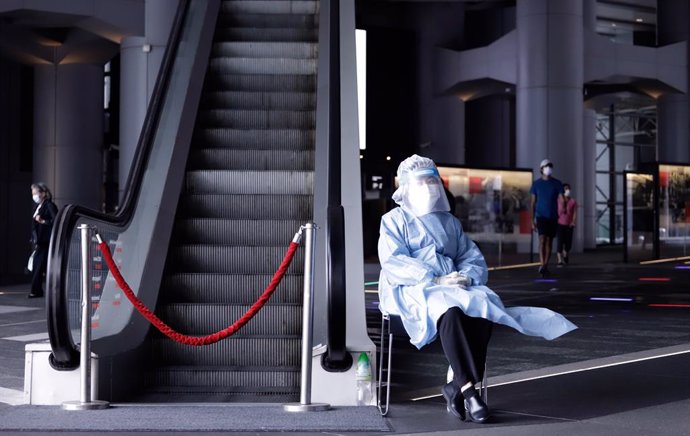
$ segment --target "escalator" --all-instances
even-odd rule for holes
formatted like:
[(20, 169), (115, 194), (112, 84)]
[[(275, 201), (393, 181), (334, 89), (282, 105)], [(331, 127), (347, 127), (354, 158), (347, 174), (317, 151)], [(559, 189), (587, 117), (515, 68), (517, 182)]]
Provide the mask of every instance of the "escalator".
[[(158, 314), (174, 328), (192, 335), (207, 335), (239, 319), (251, 306), (280, 263), (287, 243), (300, 225), (312, 219), (317, 41), (316, 2), (302, 2), (286, 14), (284, 1), (260, 2), (224, 2), (221, 6), (203, 90), (157, 308)], [(173, 342), (156, 331), (149, 339), (153, 366), (146, 376), (147, 400), (173, 397), (178, 401), (293, 401), (298, 398), (303, 258), (298, 254), (274, 299), (231, 339), (210, 346), (193, 348)]]
[[(139, 298), (170, 326), (189, 335), (205, 335), (224, 328), (240, 318), (268, 284), (296, 230), (314, 217), (315, 146), (319, 1), (181, 0), (171, 37), (144, 126), (120, 212), (112, 217), (71, 205), (61, 210), (52, 235), (48, 276), (49, 327), (52, 350), (51, 363), (55, 369), (73, 369), (78, 363), (79, 289), (78, 224), (95, 225), (113, 251), (116, 262)], [(104, 380), (99, 383), (102, 397), (117, 401), (188, 402), (285, 402), (299, 399), (303, 254), (299, 250), (284, 280), (265, 308), (233, 337), (210, 346), (192, 347), (175, 343), (147, 326), (125, 301), (98, 255), (94, 251), (93, 351), (98, 354)]]

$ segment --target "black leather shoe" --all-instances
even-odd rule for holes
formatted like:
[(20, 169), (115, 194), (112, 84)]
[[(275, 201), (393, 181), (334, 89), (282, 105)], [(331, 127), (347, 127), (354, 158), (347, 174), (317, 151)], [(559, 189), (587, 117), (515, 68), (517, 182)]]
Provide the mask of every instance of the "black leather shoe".
[(452, 382), (443, 386), (442, 391), (443, 396), (447, 403), (447, 411), (452, 414), (456, 417), (464, 421), (465, 419), (465, 409), (462, 403), (463, 399), (462, 395), (460, 395), (460, 389)]
[(39, 294), (31, 293), (29, 293), (27, 297), (27, 298), (31, 299), (32, 298), (40, 298), (44, 296), (43, 293)]
[(485, 423), (490, 416), (490, 412), (488, 406), (484, 402), (476, 391), (477, 390), (472, 389), (474, 395), (468, 396), (470, 397), (464, 399), (464, 407), (466, 412), (467, 418), (473, 422), (478, 423)]

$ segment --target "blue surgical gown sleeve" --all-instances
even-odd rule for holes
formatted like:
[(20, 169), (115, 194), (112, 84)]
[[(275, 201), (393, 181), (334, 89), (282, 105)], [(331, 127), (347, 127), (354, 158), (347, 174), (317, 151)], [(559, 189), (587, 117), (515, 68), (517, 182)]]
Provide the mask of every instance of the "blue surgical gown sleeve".
[(488, 269), (483, 255), (477, 246), (463, 231), (459, 221), (455, 220), (457, 236), (457, 253), (454, 259), (455, 268), (458, 272), (472, 278), (471, 286), (485, 285), (488, 279)]
[[(434, 271), (422, 261), (411, 256), (406, 242), (405, 231), (405, 226), (401, 223), (396, 223), (391, 217), (391, 215), (385, 215), (381, 220), (380, 235), (378, 245), (378, 253), (382, 269), (386, 271), (388, 280), (397, 285), (404, 285), (408, 286), (431, 281), (435, 276)], [(402, 213), (395, 216), (401, 217)]]

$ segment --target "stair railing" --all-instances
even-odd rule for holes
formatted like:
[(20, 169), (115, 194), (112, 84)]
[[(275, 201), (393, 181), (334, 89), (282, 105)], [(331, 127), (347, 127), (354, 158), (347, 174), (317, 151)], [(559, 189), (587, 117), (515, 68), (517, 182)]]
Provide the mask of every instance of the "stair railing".
[[(190, 106), (196, 114), (196, 105), (190, 104), (200, 93), (200, 83), (206, 63), (200, 73), (199, 60), (208, 56), (209, 47), (206, 51), (199, 49), (199, 41), (212, 38), (212, 28), (207, 30), (207, 21), (215, 20), (219, 6), (219, 0), (179, 0), (169, 39), (143, 125), (120, 207), (116, 214), (106, 214), (77, 205), (67, 205), (58, 213), (51, 237), (47, 275), (47, 307), (48, 329), (52, 351), (49, 362), (57, 370), (70, 370), (79, 365), (79, 353), (74, 336), (80, 322), (79, 315), (78, 269), (74, 271), (78, 258), (77, 225), (97, 225), (116, 251), (121, 248), (122, 236), (131, 230), (128, 238), (133, 244), (127, 248), (138, 249), (134, 243), (141, 234), (148, 234), (152, 239), (157, 229), (168, 225), (164, 218), (166, 205), (161, 201), (160, 192), (167, 190), (176, 178), (181, 185), (181, 176), (163, 177), (162, 173), (174, 167), (167, 164), (179, 158), (179, 142), (190, 141), (194, 117), (189, 115)], [(118, 306), (114, 299), (109, 308), (112, 317), (118, 316), (119, 326), (94, 331), (94, 338), (115, 336), (125, 328), (133, 327), (136, 322), (129, 322), (129, 317), (124, 309), (116, 313)], [(104, 293), (109, 284), (103, 267), (95, 262), (98, 271), (91, 271), (95, 283)], [(157, 186), (157, 193), (148, 196), (143, 187), (151, 188), (151, 178), (162, 180)], [(142, 266), (149, 258), (148, 251), (136, 259)], [(133, 224), (137, 216), (141, 217), (145, 225)], [(142, 203), (149, 205), (150, 210), (140, 211)], [(183, 57), (180, 51), (186, 51)]]
[(320, 23), (329, 25), (328, 71), (319, 73), (328, 75), (329, 80), (328, 179), (328, 195), (325, 231), (326, 235), (326, 277), (328, 293), (328, 339), (327, 350), (322, 360), (322, 366), (329, 371), (345, 371), (352, 366), (352, 358), (346, 347), (346, 323), (347, 319), (346, 302), (345, 225), (341, 194), (341, 98), (340, 57), (340, 0), (321, 0), (322, 8), (327, 6), (328, 20), (320, 20)]

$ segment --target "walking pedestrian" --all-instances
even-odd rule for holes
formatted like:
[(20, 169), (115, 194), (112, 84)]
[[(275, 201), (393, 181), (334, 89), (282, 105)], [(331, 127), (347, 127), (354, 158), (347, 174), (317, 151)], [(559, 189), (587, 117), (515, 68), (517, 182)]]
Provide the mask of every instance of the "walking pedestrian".
[(539, 236), (539, 251), (540, 261), (539, 274), (543, 277), (549, 275), (548, 264), (552, 249), (552, 242), (557, 233), (558, 227), (558, 203), (563, 201), (563, 187), (561, 181), (553, 177), (552, 178), (553, 164), (549, 159), (544, 159), (540, 164), (540, 169), (541, 177), (534, 181), (530, 190), (531, 195), (532, 225), (532, 229), (537, 231)]
[(561, 267), (569, 262), (569, 255), (572, 245), (573, 234), (577, 218), (577, 201), (573, 198), (571, 188), (568, 183), (563, 183), (564, 193), (564, 201), (558, 205), (558, 226), (557, 249), (557, 266)]

